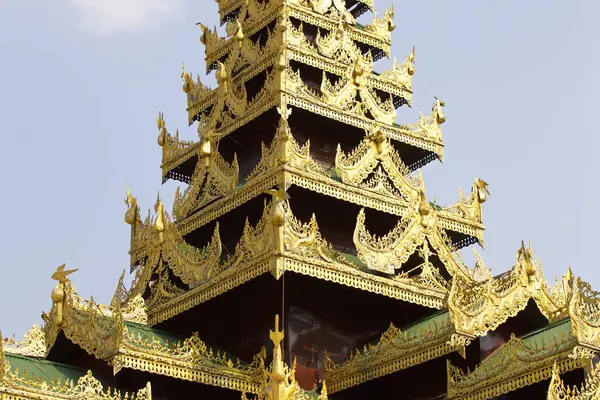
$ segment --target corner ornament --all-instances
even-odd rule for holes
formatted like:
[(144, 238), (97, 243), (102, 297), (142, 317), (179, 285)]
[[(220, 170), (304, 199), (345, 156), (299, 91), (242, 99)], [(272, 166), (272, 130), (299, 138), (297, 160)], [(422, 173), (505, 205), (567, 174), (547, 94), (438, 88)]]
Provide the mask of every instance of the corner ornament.
[(65, 295), (65, 286), (69, 280), (67, 276), (79, 270), (78, 269), (68, 270), (65, 271), (66, 263), (57, 268), (56, 272), (52, 273), (51, 279), (58, 281), (57, 285), (53, 290), (51, 296), (53, 302), (56, 307), (57, 312), (55, 318), (56, 318), (55, 322), (57, 326), (61, 326), (63, 321), (63, 306)]

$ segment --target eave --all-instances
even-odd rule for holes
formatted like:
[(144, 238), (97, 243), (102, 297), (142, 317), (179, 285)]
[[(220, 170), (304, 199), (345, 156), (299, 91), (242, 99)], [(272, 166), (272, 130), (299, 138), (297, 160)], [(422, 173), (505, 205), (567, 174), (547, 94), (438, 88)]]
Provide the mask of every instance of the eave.
[[(215, 351), (201, 341), (196, 334), (184, 339), (176, 338), (162, 331), (147, 327), (146, 305), (139, 295), (129, 299), (126, 308), (120, 309), (120, 301), (125, 297), (122, 291), (122, 277), (114, 297), (116, 306), (109, 306), (85, 301), (78, 296), (70, 282), (64, 283), (65, 301), (61, 304), (53, 304), (52, 310), (46, 318), (45, 335), (40, 338), (44, 341), (45, 353), (49, 353), (59, 332), (63, 332), (70, 341), (92, 356), (112, 366), (116, 375), (122, 368), (127, 368), (223, 388), (251, 393), (259, 393), (261, 377), (253, 365), (245, 366), (235, 362), (223, 353)], [(59, 325), (59, 311), (61, 307), (63, 311), (63, 318)]]
[[(378, 50), (374, 55), (374, 59), (378, 59), (384, 56), (389, 56), (390, 52), (391, 38), (391, 32), (389, 32), (386, 38), (371, 32), (359, 25), (349, 25), (347, 28), (350, 38), (355, 41)], [(295, 18), (303, 23), (309, 24), (325, 30), (331, 31), (335, 29), (339, 26), (339, 21), (334, 18), (314, 12), (308, 7), (304, 7), (298, 4), (288, 3), (285, 7), (289, 17)], [(270, 11), (267, 15), (255, 22), (249, 25), (243, 23), (243, 31), (246, 36), (251, 36), (267, 26), (282, 15), (283, 5), (280, 5)], [(230, 39), (215, 47), (209, 52), (207, 48), (206, 56), (207, 72), (215, 68), (216, 62), (224, 57), (231, 52), (234, 45), (234, 40)], [(245, 4), (245, 0), (238, 0), (234, 4), (226, 6), (229, 10), (229, 14), (240, 8)]]
[[(255, 366), (245, 366), (237, 364), (224, 356), (210, 358), (207, 353), (212, 351), (195, 335), (188, 339), (169, 343), (163, 339), (156, 329), (128, 324), (124, 333), (124, 340), (117, 354), (108, 360), (113, 367), (116, 375), (123, 368), (131, 369), (188, 381), (249, 393), (259, 394), (262, 382), (262, 378)], [(144, 330), (144, 337), (139, 336), (139, 330)]]
[(454, 332), (454, 327), (447, 310), (417, 322), (405, 330), (398, 329), (392, 326), (381, 337), (378, 343), (361, 352), (357, 350), (348, 360), (340, 364), (336, 364), (328, 357), (325, 362), (324, 378), (328, 384), (328, 391), (332, 394), (366, 382), (375, 379), (400, 371), (451, 353), (455, 351), (464, 352), (464, 346), (450, 344), (451, 337)]
[[(317, 52), (299, 48), (290, 43), (286, 43), (286, 56), (289, 60), (293, 60), (341, 77), (347, 72), (349, 66), (321, 55)], [(382, 75), (385, 71), (381, 74), (373, 71), (366, 76), (367, 83), (376, 89), (394, 96), (396, 108), (406, 104), (412, 105), (412, 92), (403, 85)], [(273, 51), (265, 53), (254, 62), (235, 75), (232, 81), (235, 86), (244, 84), (262, 72), (275, 66), (281, 53), (281, 48), (277, 48)], [(188, 124), (192, 123), (198, 114), (215, 104), (219, 95), (216, 89), (209, 91), (204, 88), (195, 88), (187, 93)]]
[(441, 291), (437, 292), (429, 288), (421, 287), (412, 284), (381, 277), (343, 265), (307, 260), (297, 256), (280, 256), (265, 254), (252, 259), (248, 259), (234, 269), (227, 270), (209, 281), (177, 295), (165, 302), (152, 308), (148, 311), (149, 323), (154, 325), (169, 319), (239, 286), (263, 274), (270, 273), (279, 278), (286, 272), (292, 272), (366, 291), (396, 299), (413, 303), (440, 310), (444, 305), (445, 293)]
[(522, 338), (513, 337), (486, 359), (474, 370), (470, 373), (464, 374), (455, 367), (448, 364), (448, 400), (483, 400), (495, 397), (551, 378), (554, 364), (564, 373), (578, 368), (589, 367), (590, 359), (570, 357), (578, 343), (576, 338), (570, 334), (570, 321), (567, 319), (554, 324), (540, 331), (527, 335)]
[(109, 387), (105, 389), (100, 381), (95, 378), (90, 371), (64, 364), (48, 361), (38, 357), (13, 354), (10, 348), (4, 352), (1, 335), (0, 336), (0, 398), (5, 399), (24, 400), (28, 399), (43, 400), (76, 400), (84, 398), (91, 400), (119, 400), (123, 399), (138, 400), (152, 400), (150, 384), (136, 393), (122, 393)]

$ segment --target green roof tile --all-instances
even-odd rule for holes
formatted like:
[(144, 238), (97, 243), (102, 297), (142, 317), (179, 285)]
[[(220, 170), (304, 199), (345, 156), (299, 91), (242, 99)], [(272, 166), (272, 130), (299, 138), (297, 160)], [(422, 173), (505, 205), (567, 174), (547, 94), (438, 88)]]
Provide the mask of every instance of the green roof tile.
[(34, 381), (40, 380), (47, 383), (56, 382), (60, 379), (63, 383), (67, 380), (73, 380), (76, 384), (78, 379), (86, 375), (85, 370), (72, 366), (42, 359), (22, 356), (5, 353), (5, 358), (10, 364), (10, 370), (14, 373), (18, 372), (20, 377), (23, 372), (26, 372), (28, 378)]

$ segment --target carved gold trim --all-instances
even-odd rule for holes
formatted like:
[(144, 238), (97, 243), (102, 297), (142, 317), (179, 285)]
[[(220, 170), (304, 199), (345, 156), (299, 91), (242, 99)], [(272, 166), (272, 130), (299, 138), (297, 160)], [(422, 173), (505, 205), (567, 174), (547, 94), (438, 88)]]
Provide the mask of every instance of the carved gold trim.
[(556, 362), (552, 371), (552, 378), (549, 387), (547, 398), (547, 400), (596, 400), (600, 399), (600, 364), (596, 364), (587, 377), (581, 387), (572, 387), (566, 386), (560, 377), (561, 370), (558, 364)]
[(336, 365), (327, 355), (324, 364), (324, 377), (328, 383), (329, 393), (334, 393), (386, 375), (394, 373), (448, 354), (454, 351), (464, 351), (464, 347), (449, 345), (449, 340), (455, 329), (449, 316), (445, 313), (405, 330), (400, 330), (392, 325), (381, 337), (377, 344), (367, 347), (362, 351), (357, 350), (347, 361)]
[(539, 339), (537, 336), (524, 339), (513, 337), (479, 365), (474, 371), (466, 374), (448, 362), (448, 399), (475, 400), (485, 400), (551, 378), (553, 366), (556, 362), (561, 371), (565, 372), (588, 365), (590, 360), (569, 358), (569, 354), (576, 344), (575, 338), (569, 335), (554, 336), (548, 340), (543, 338), (541, 333)]
[(531, 247), (527, 248), (523, 244), (517, 253), (515, 265), (510, 271), (493, 278), (483, 263), (480, 257), (476, 254), (477, 263), (476, 268), (478, 280), (469, 282), (461, 276), (455, 276), (451, 285), (448, 301), (448, 308), (456, 327), (457, 333), (469, 337), (480, 337), (495, 329), (510, 318), (515, 316), (526, 307), (529, 300), (533, 299), (542, 313), (550, 320), (555, 320), (567, 315), (572, 283), (572, 276), (569, 272), (562, 280), (561, 285), (551, 288), (545, 278), (539, 260), (534, 259)]
[[(369, 132), (366, 138), (351, 155), (346, 155), (338, 151), (336, 158), (336, 169), (342, 182), (331, 177), (325, 169), (311, 158), (309, 152), (309, 141), (301, 148), (291, 134), (287, 121), (281, 118), (274, 140), (269, 147), (262, 145), (262, 157), (251, 173), (246, 177), (244, 186), (233, 188), (229, 182), (233, 179), (233, 175), (228, 174), (215, 186), (232, 188), (199, 213), (194, 213), (188, 218), (176, 222), (183, 235), (190, 232), (258, 195), (265, 189), (274, 185), (273, 177), (284, 168), (286, 177), (280, 178), (302, 187), (343, 200), (398, 215), (404, 215), (410, 204), (415, 202), (424, 186), (421, 177), (411, 177), (398, 155), (382, 132), (378, 129)], [(471, 197), (467, 199), (462, 196), (458, 205), (447, 207), (434, 211), (439, 217), (439, 226), (469, 235), (480, 241), (483, 241), (483, 227), (481, 223), (481, 197), (485, 195), (478, 182), (484, 182), (476, 178)], [(202, 177), (194, 176), (189, 192), (203, 185)], [(187, 213), (198, 210), (189, 207)]]
[(110, 360), (116, 374), (123, 368), (128, 368), (224, 388), (252, 393), (259, 393), (261, 389), (261, 375), (258, 369), (259, 359), (247, 366), (241, 365), (239, 361), (235, 362), (218, 352), (213, 351), (200, 339), (196, 333), (182, 342), (169, 343), (154, 338), (151, 343), (141, 336), (136, 336), (134, 328), (128, 327), (124, 333), (124, 339), (118, 355), (114, 356)]
[(31, 329), (25, 333), (23, 341), (15, 341), (14, 336), (10, 339), (4, 340), (5, 341), (0, 340), (0, 346), (5, 353), (25, 356), (29, 357), (42, 358), (46, 356), (46, 345), (44, 332), (39, 325), (33, 325), (32, 329)]
[[(163, 271), (160, 278), (153, 286), (148, 302), (149, 323), (156, 324), (180, 313), (270, 270), (278, 278), (286, 271), (291, 271), (388, 296), (436, 308), (442, 307), (447, 290), (429, 279), (429, 275), (422, 274), (415, 279), (404, 277), (393, 279), (376, 276), (363, 267), (356, 265), (339, 252), (335, 251), (319, 232), (317, 221), (314, 217), (307, 223), (300, 222), (293, 215), (287, 201), (277, 200), (284, 197), (279, 191), (272, 190), (273, 201), (265, 206), (263, 216), (255, 228), (246, 223), (244, 231), (234, 253), (224, 263), (214, 267), (215, 272), (210, 278), (187, 291), (180, 289), (165, 289), (169, 285), (168, 264), (146, 264), (142, 267), (151, 271), (147, 275)], [(159, 256), (149, 257), (157, 261)], [(167, 230), (176, 228), (170, 226)]]
[(203, 37), (203, 42), (206, 46), (207, 71), (209, 71), (212, 64), (234, 50), (236, 44), (235, 25), (239, 21), (245, 37), (249, 37), (279, 17), (284, 13), (301, 21), (322, 29), (333, 30), (338, 26), (340, 20), (345, 20), (351, 39), (373, 47), (382, 50), (386, 56), (389, 55), (390, 49), (391, 32), (394, 28), (393, 21), (394, 16), (393, 7), (385, 13), (381, 19), (374, 17), (373, 23), (363, 27), (357, 26), (354, 22), (342, 17), (339, 13), (335, 13), (330, 16), (316, 11), (302, 1), (292, 0), (272, 0), (258, 7), (255, 1), (247, 2), (238, 0), (235, 5), (226, 7), (232, 10), (240, 9), (239, 13), (235, 19), (231, 19), (227, 24), (227, 34), (233, 38), (229, 40), (219, 37), (215, 31), (208, 31), (204, 28)]
[(94, 377), (90, 371), (75, 382), (71, 380), (46, 381), (32, 375), (32, 371), (20, 371), (12, 369), (9, 361), (2, 357), (0, 364), (4, 369), (0, 368), (0, 398), (8, 400), (24, 400), (28, 399), (47, 400), (63, 399), (68, 400), (79, 400), (83, 399), (90, 400), (152, 400), (150, 383), (146, 383), (146, 387), (134, 393), (125, 393), (109, 388), (105, 389), (99, 380)]
[[(280, 330), (279, 321), (279, 315), (275, 315), (275, 329), (270, 332), (270, 338), (273, 344), (273, 352), (271, 365), (267, 368), (264, 363), (266, 356), (261, 358), (262, 363), (259, 367), (263, 376), (263, 390), (259, 397), (260, 399), (271, 400), (327, 400), (327, 386), (324, 384), (320, 394), (303, 390), (295, 379), (296, 360), (294, 359), (291, 369), (283, 360), (282, 351), (282, 342), (284, 338), (284, 331)], [(244, 392), (241, 399), (247, 399)]]

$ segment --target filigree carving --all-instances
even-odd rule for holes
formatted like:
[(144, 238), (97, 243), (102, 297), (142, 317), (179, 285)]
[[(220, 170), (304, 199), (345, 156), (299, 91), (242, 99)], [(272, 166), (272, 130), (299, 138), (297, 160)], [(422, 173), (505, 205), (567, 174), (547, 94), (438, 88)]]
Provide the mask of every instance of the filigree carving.
[(580, 387), (570, 387), (565, 385), (560, 376), (561, 370), (557, 363), (555, 363), (552, 370), (552, 377), (548, 391), (547, 400), (596, 400), (600, 399), (600, 364), (596, 364), (586, 378), (582, 386)]
[(394, 6), (392, 2), (389, 9), (384, 13), (383, 18), (377, 18), (377, 14), (374, 14), (373, 21), (371, 24), (365, 26), (365, 30), (374, 34), (381, 37), (390, 37), (391, 32), (395, 31), (394, 14)]
[(263, 176), (274, 171), (278, 166), (284, 166), (321, 175), (326, 176), (326, 171), (311, 158), (309, 149), (310, 143), (308, 140), (304, 146), (299, 145), (292, 135), (288, 122), (289, 116), (293, 110), (285, 108), (278, 108), (280, 119), (275, 136), (269, 148), (263, 142), (261, 145), (261, 158), (259, 162), (246, 178), (246, 182), (257, 179)]
[(196, 333), (184, 340), (173, 342), (162, 339), (160, 331), (145, 330), (140, 332), (138, 327), (126, 327), (120, 353), (109, 361), (120, 368), (128, 368), (195, 382), (251, 393), (258, 393), (261, 387), (262, 376), (256, 364), (244, 365), (238, 360), (232, 360), (223, 352), (214, 350), (202, 341)]
[[(209, 279), (217, 268), (221, 258), (222, 246), (217, 223), (210, 243), (203, 249), (199, 249), (186, 243), (176, 226), (170, 220), (168, 215), (163, 208), (162, 203), (158, 199), (156, 208), (157, 214), (155, 219), (148, 217), (144, 223), (138, 222), (132, 225), (132, 249), (136, 249), (132, 254), (132, 267), (145, 261), (145, 269), (155, 269), (160, 264), (166, 263), (174, 275), (181, 279), (184, 284), (192, 286)], [(130, 296), (142, 294), (149, 280), (151, 271), (139, 272), (134, 281), (134, 290)]]
[(367, 136), (355, 150), (349, 155), (342, 152), (339, 144), (338, 146), (335, 163), (337, 172), (343, 183), (362, 188), (382, 194), (394, 197), (400, 196), (409, 203), (413, 203), (419, 195), (419, 191), (425, 187), (421, 177), (410, 177), (410, 172), (404, 164), (388, 139), (376, 126), (371, 131), (367, 131)]
[(183, 141), (179, 140), (179, 131), (177, 130), (174, 136), (169, 133), (166, 127), (162, 112), (159, 112), (157, 123), (159, 134), (157, 141), (162, 150), (162, 158), (161, 167), (164, 181), (166, 175), (173, 167), (174, 162), (187, 152), (195, 143), (192, 141)]
[(44, 332), (38, 325), (33, 325), (32, 329), (31, 329), (25, 333), (23, 341), (18, 342), (13, 338), (2, 341), (0, 337), (0, 346), (5, 353), (14, 354), (25, 356), (43, 358), (46, 354), (46, 344)]
[(328, 263), (335, 263), (357, 268), (353, 264), (346, 260), (341, 254), (334, 250), (331, 245), (321, 236), (315, 215), (313, 214), (309, 222), (304, 224), (297, 220), (291, 211), (289, 203), (284, 203), (286, 225), (285, 226), (285, 248), (286, 254), (289, 253), (300, 256), (305, 259), (310, 259)]
[(123, 393), (115, 389), (109, 388), (105, 389), (100, 381), (95, 378), (90, 370), (84, 374), (75, 382), (70, 379), (60, 379), (60, 377), (55, 381), (46, 381), (41, 376), (37, 376), (31, 371), (18, 371), (18, 369), (12, 369), (8, 363), (4, 376), (4, 381), (0, 380), (0, 393), (4, 393), (6, 398), (17, 399), (33, 398), (43, 400), (61, 399), (70, 400), (152, 400), (150, 383), (146, 383), (146, 387), (134, 393)]
[(583, 281), (577, 277), (573, 286), (573, 276), (569, 271), (562, 281), (563, 292), (566, 292), (566, 296), (570, 300), (568, 306), (572, 324), (573, 335), (577, 337), (582, 347), (575, 352), (574, 356), (578, 358), (594, 358), (600, 350), (600, 293), (593, 291), (588, 283)]
[(330, 393), (335, 393), (345, 389), (413, 366), (447, 354), (453, 351), (459, 351), (465, 346), (461, 343), (454, 345), (448, 344), (448, 340), (455, 330), (448, 313), (443, 313), (415, 324), (406, 330), (401, 330), (391, 325), (375, 345), (366, 346), (362, 351), (357, 350), (348, 360), (340, 364), (335, 364), (327, 354), (324, 363), (324, 376), (328, 383)]
[(407, 91), (412, 91), (412, 77), (415, 72), (415, 66), (414, 66), (416, 55), (416, 49), (414, 46), (412, 53), (407, 56), (406, 57), (402, 64), (398, 64), (397, 60), (395, 58), (391, 69), (384, 71), (380, 76), (381, 78), (392, 81), (403, 86)]
[(458, 256), (451, 251), (448, 243), (445, 239), (442, 232), (435, 227), (435, 216), (428, 203), (424, 205), (421, 198), (417, 212), (407, 212), (390, 233), (382, 237), (375, 237), (366, 230), (364, 209), (358, 214), (353, 240), (358, 252), (358, 256), (370, 269), (391, 275), (395, 274), (418, 248), (421, 248), (421, 257), (424, 263), (419, 265), (415, 271), (403, 271), (395, 278), (405, 280), (414, 275), (416, 270), (420, 271), (416, 278), (417, 281), (440, 290), (447, 290), (448, 284), (429, 260), (429, 250), (430, 246), (435, 250), (438, 257), (451, 275), (469, 275), (465, 266), (458, 262)]
[(238, 186), (239, 172), (239, 165), (235, 154), (231, 164), (227, 163), (218, 152), (210, 152), (210, 141), (204, 141), (209, 144), (199, 148), (201, 151), (198, 156), (199, 161), (196, 165), (190, 184), (185, 190), (182, 195), (177, 187), (173, 208), (173, 213), (176, 219), (183, 219), (212, 201), (233, 191)]
[[(510, 271), (493, 278), (489, 276), (484, 280), (478, 282), (463, 276), (456, 276), (452, 281), (448, 301), (448, 308), (456, 327), (456, 331), (469, 337), (480, 337), (495, 329), (509, 318), (515, 316), (527, 306), (529, 300), (533, 299), (542, 313), (551, 321), (566, 315), (568, 304), (560, 286), (552, 289), (546, 281), (539, 261), (533, 258), (531, 247), (527, 248), (523, 244), (517, 253), (515, 265)], [(479, 257), (478, 264), (482, 263)]]
[(481, 363), (475, 370), (466, 374), (448, 362), (448, 399), (458, 398), (473, 400), (483, 400), (547, 379), (551, 378), (551, 365), (557, 362), (564, 372), (583, 366), (582, 361), (571, 359), (567, 356), (577, 341), (570, 335), (565, 334), (564, 322), (553, 327), (550, 331), (527, 337), (523, 339), (517, 338), (513, 335), (510, 340)]

